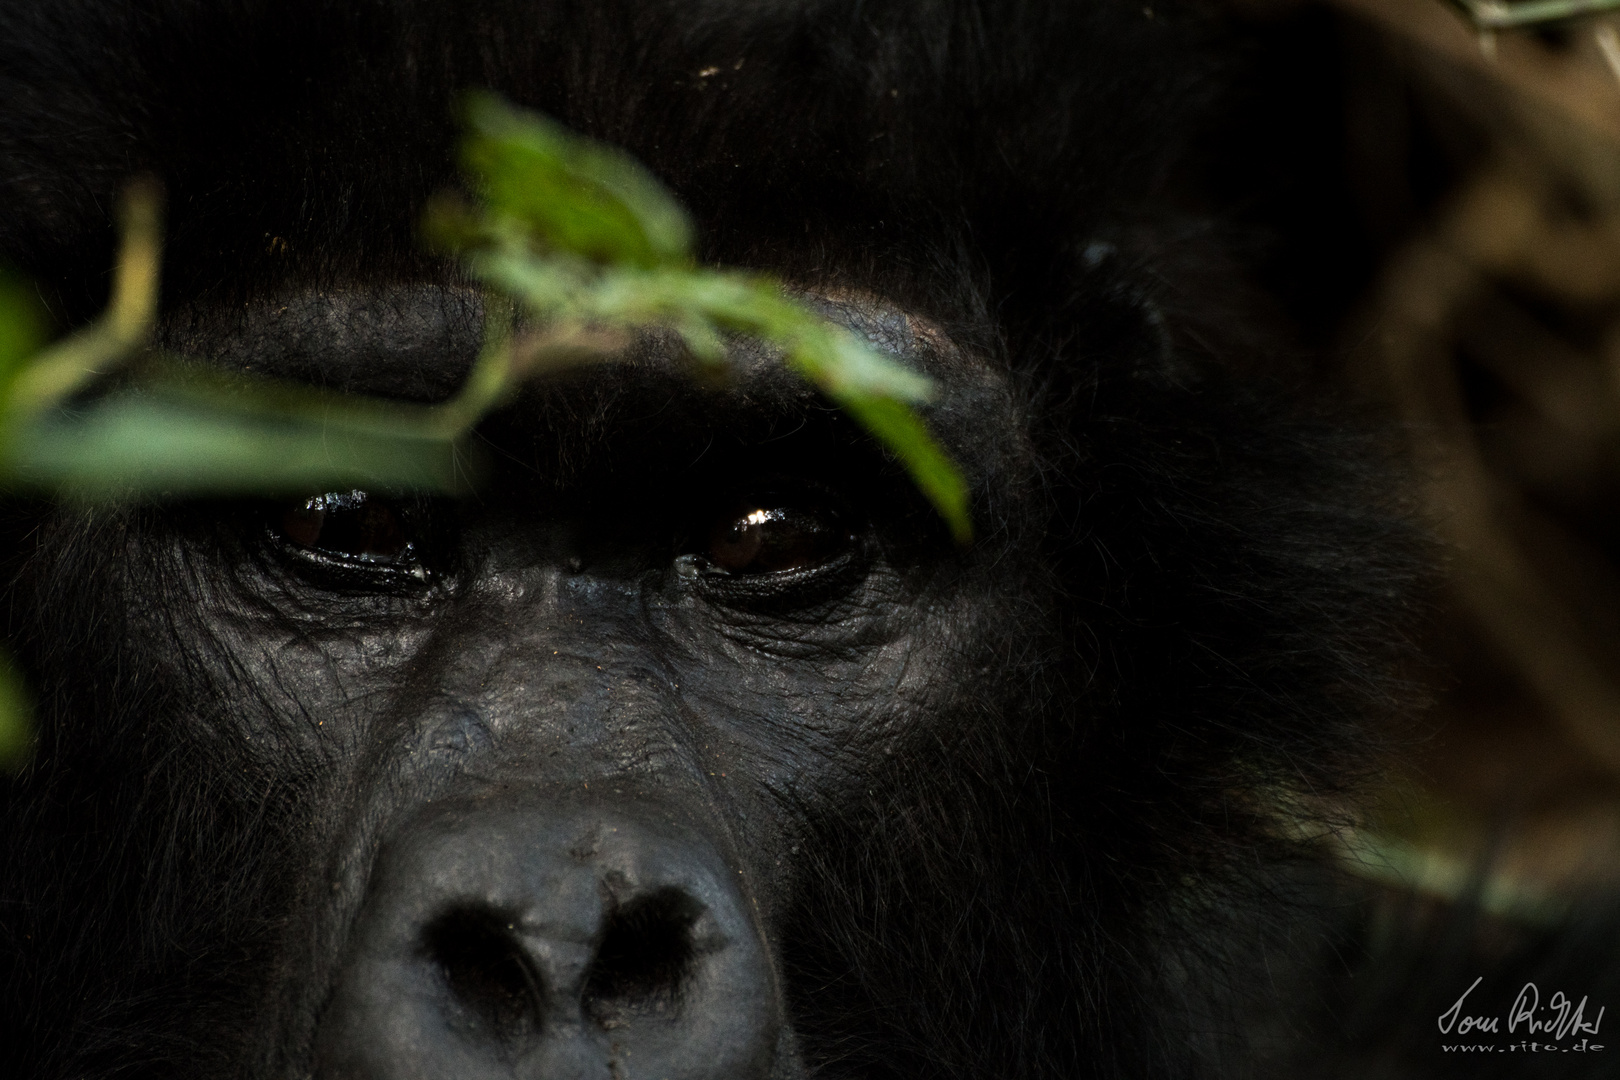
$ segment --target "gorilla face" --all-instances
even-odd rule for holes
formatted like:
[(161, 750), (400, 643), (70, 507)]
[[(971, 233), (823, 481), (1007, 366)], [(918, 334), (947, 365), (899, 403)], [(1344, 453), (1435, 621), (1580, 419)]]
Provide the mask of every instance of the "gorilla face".
[(1243, 316), (1171, 285), (1175, 260), (1156, 234), (1152, 184), (1205, 67), (1195, 15), (1143, 19), (1139, 5), (627, 4), (131, 5), (83, 0), (0, 13), (0, 172), (14, 216), (0, 228), (0, 252), (35, 278), (65, 321), (92, 310), (105, 253), (99, 200), (134, 168), (164, 176), (173, 211), (163, 343), (219, 364), (406, 400), (438, 400), (456, 386), (477, 347), (478, 298), (414, 244), (422, 197), (451, 180), (452, 92), (482, 83), (633, 148), (697, 209), (714, 260), (775, 269), (841, 323), (938, 380), (928, 422), (969, 476), (979, 541), (959, 548), (892, 461), (750, 342), (734, 342), (735, 378), (694, 382), (672, 341), (652, 333), (611, 362), (531, 385), (479, 430), (492, 475), (465, 500), (340, 490), (269, 501), (10, 507), (10, 637), (41, 703), (38, 755), (4, 790), (3, 1050), (21, 1076), (748, 1077), (1187, 1076), (1222, 1067), (1243, 988), (1254, 892), (1290, 791), (1334, 791), (1380, 707), (1410, 571), (1401, 527), (1377, 503), (1378, 474), (1354, 439), (1226, 372), (1220, 342)]
[[(1051, 614), (1018, 595), (1016, 566), (975, 573), (896, 470), (771, 357), (740, 358), (737, 380), (714, 390), (695, 386), (666, 342), (651, 341), (620, 363), (532, 389), (484, 430), (498, 473), (476, 500), (457, 502), (341, 491), (247, 507), (189, 506), (124, 536), (137, 548), (118, 561), (132, 616), (144, 624), (138, 594), (167, 596), (159, 622), (133, 636), (163, 635), (162, 655), (187, 658), (185, 709), (175, 735), (229, 754), (242, 772), (300, 786), (278, 827), (303, 834), (302, 881), (288, 898), (300, 938), (277, 944), (287, 966), (268, 994), (284, 1008), (260, 1018), (313, 1043), (317, 1074), (367, 1076), (604, 1075), (617, 1068), (659, 1076), (770, 1076), (780, 1065), (786, 991), (774, 954), (814, 805), (873, 796), (874, 762), (967, 724), (994, 722), (978, 700), (1009, 647), (1027, 651)], [(1008, 433), (979, 450), (976, 469), (1003, 491), (1024, 483), (1007, 378), (886, 303), (849, 301), (828, 307), (951, 387), (938, 424), (966, 456), (975, 430)], [(394, 368), (387, 339), (373, 344), (379, 371)]]

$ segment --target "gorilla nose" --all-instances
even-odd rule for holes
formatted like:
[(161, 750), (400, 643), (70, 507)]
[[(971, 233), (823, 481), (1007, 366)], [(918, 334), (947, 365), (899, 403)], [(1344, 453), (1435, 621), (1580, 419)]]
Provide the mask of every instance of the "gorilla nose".
[(385, 846), (317, 1037), (315, 1075), (323, 1080), (481, 1080), (500, 1076), (558, 1080), (743, 1080), (770, 1074), (777, 1036), (778, 1010), (774, 976), (747, 898), (715, 845), (656, 808), (496, 810), (468, 806), (437, 808), (414, 821)]

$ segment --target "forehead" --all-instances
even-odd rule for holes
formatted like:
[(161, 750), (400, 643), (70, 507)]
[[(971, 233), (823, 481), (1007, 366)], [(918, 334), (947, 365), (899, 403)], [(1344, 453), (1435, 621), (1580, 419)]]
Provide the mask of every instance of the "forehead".
[[(158, 344), (166, 350), (234, 370), (324, 384), (338, 389), (410, 399), (434, 400), (459, 382), (476, 357), (482, 336), (484, 301), (477, 289), (426, 282), (354, 283), (338, 289), (297, 288), (279, 291), (236, 306), (189, 307), (167, 314), (158, 331)], [(986, 359), (959, 348), (936, 322), (875, 293), (843, 288), (788, 290), (827, 319), (849, 329), (878, 349), (946, 384), (972, 379)], [(740, 384), (762, 387), (778, 379), (779, 358), (739, 340), (733, 343), (730, 370)], [(619, 358), (626, 364), (656, 369), (680, 362), (674, 343), (650, 337)]]
[[(461, 384), (481, 347), (483, 298), (472, 288), (423, 283), (378, 283), (335, 290), (293, 289), (231, 307), (186, 308), (163, 319), (158, 342), (167, 350), (225, 368), (361, 394), (417, 401), (443, 401)], [(709, 444), (718, 434), (735, 443), (788, 438), (791, 433), (823, 428), (830, 405), (783, 364), (779, 355), (753, 341), (732, 340), (723, 378), (695, 379), (689, 358), (673, 333), (650, 331), (619, 354), (542, 379), (518, 397), (499, 426), (509, 437), (575, 446), (563, 456), (598, 456), (610, 446), (581, 451), (589, 443), (617, 443), (620, 451), (651, 445)], [(800, 300), (908, 367), (927, 374), (937, 387), (930, 420), (937, 434), (976, 474), (996, 471), (1020, 453), (1019, 423), (1005, 370), (985, 352), (962, 347), (934, 322), (875, 294), (844, 289), (833, 292), (796, 290)]]

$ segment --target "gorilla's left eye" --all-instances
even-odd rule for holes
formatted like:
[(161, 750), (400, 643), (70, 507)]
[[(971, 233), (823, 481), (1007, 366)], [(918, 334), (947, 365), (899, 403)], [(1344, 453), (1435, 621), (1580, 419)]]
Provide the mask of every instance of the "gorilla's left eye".
[(270, 524), (272, 531), (295, 547), (349, 561), (374, 564), (393, 565), (411, 560), (414, 555), (412, 537), (400, 509), (388, 501), (359, 490), (345, 492), (331, 492), (282, 506), (272, 514)]
[(707, 556), (712, 567), (733, 574), (751, 575), (783, 573), (825, 563), (845, 552), (852, 544), (855, 536), (835, 512), (822, 507), (742, 503), (716, 518), (709, 533)]

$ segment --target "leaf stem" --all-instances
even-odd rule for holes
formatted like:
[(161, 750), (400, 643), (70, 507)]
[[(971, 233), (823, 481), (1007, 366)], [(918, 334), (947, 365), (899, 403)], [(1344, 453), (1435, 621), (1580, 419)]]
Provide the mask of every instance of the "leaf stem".
[(125, 188), (120, 201), (121, 241), (108, 309), (100, 319), (49, 348), (15, 377), (6, 406), (12, 421), (25, 420), (65, 400), (88, 383), (128, 360), (148, 339), (157, 315), (162, 250), (161, 187), (151, 178), (137, 178)]
[(1526, 0), (1514, 3), (1503, 0), (1454, 0), (1465, 11), (1478, 28), (1486, 30), (1514, 29), (1545, 22), (1551, 22), (1620, 9), (1620, 0)]

